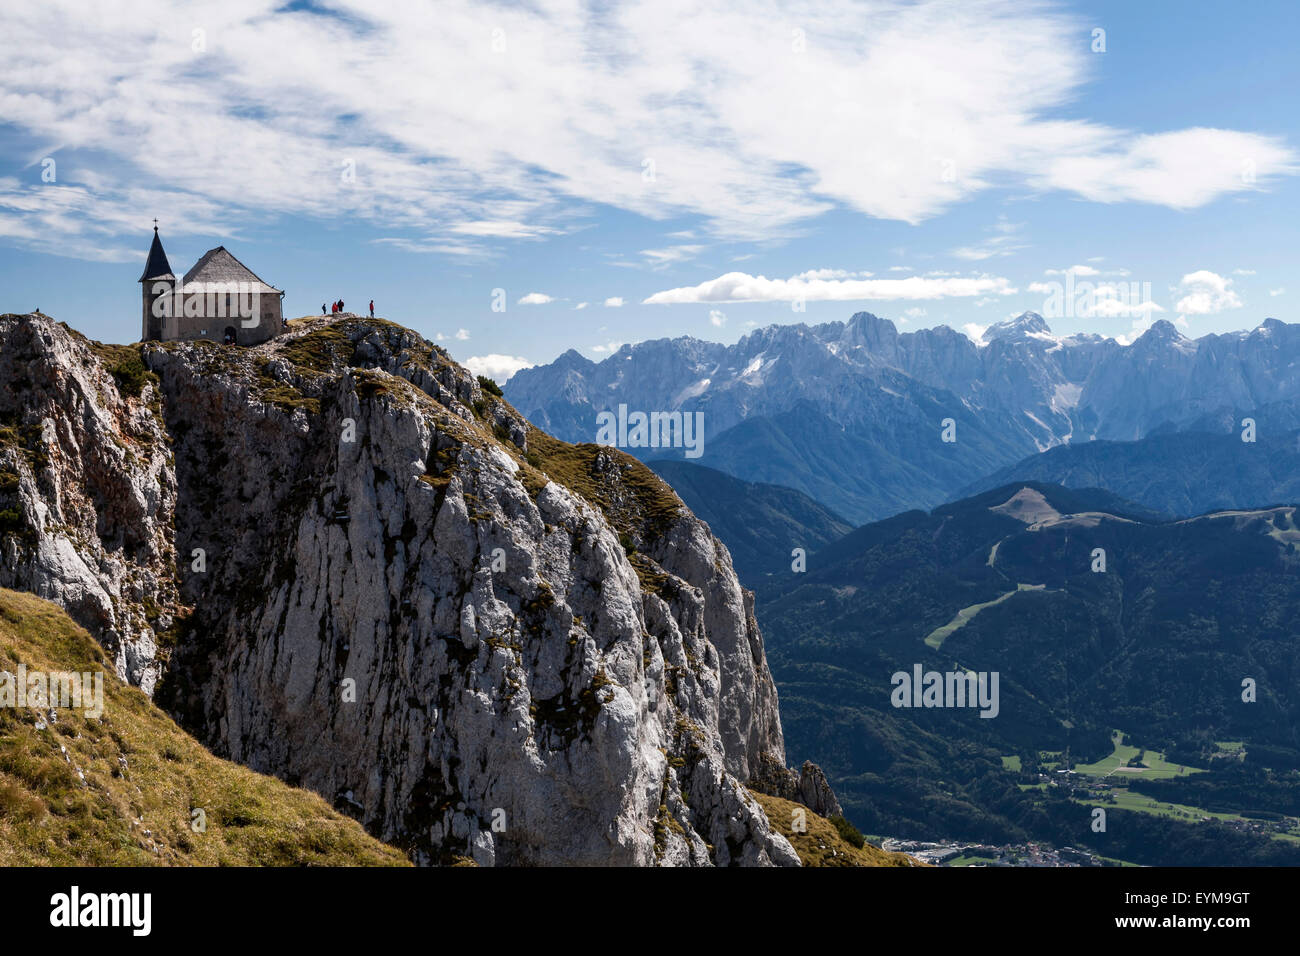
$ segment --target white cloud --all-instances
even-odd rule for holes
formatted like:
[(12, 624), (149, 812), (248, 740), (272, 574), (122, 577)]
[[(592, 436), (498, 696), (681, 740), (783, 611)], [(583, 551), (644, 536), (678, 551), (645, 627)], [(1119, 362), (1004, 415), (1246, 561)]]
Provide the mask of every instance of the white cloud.
[(1251, 276), (1256, 275), (1256, 270), (1250, 269), (1239, 268), (1233, 270), (1233, 275), (1246, 276)]
[(540, 226), (504, 220), (483, 220), (457, 223), (449, 227), (450, 231), (468, 236), (481, 237), (520, 239), (536, 238), (555, 233), (557, 230)]
[[(0, 76), (4, 123), (27, 143), (61, 145), (58, 185), (41, 184), (30, 174), (0, 187), (0, 238), (14, 244), (86, 257), (116, 256), (156, 211), (172, 233), (229, 235), (280, 216), (370, 222), (411, 251), (464, 255), (477, 247), (561, 233), (600, 204), (657, 219), (697, 214), (700, 235), (747, 239), (793, 235), (801, 222), (839, 205), (874, 217), (917, 223), (998, 184), (1059, 191), (1099, 202), (1144, 202), (1184, 209), (1258, 189), (1296, 169), (1294, 152), (1278, 138), (1244, 131), (1201, 127), (1152, 133), (1066, 117), (1096, 64), (1083, 41), (1090, 23), (1049, 3), (825, 0), (813, 7), (772, 0), (724, 0), (705, 9), (637, 0), (612, 6), (591, 0), (485, 8), (473, 0), (443, 0), (432, 17), (423, 6), (347, 0), (300, 6), (277, 0), (248, 0), (205, 8), (206, 50), (192, 50), (193, 10), (179, 0), (158, 0), (147, 17), (121, 15), (116, 6), (52, 0), (5, 7), (6, 68)], [(794, 54), (784, 23), (794, 20), (808, 32), (810, 50)], [(654, 181), (643, 180), (640, 157), (654, 159)], [(508, 48), (492, 52), (493, 28), (501, 28)], [(977, 258), (1006, 244), (962, 247)]]
[(1064, 142), (1054, 155), (1044, 156), (1042, 169), (1029, 177), (1042, 188), (1062, 189), (1101, 203), (1136, 201), (1183, 209), (1196, 208), (1228, 194), (1258, 190), (1261, 175), (1290, 175), (1296, 171), (1294, 153), (1276, 138), (1229, 130), (1198, 128), (1140, 136), (1089, 126), (1092, 135), (1085, 135), (1075, 154)]
[(1050, 276), (1072, 274), (1078, 277), (1088, 277), (1097, 276), (1101, 274), (1099, 270), (1091, 266), (1081, 264), (1072, 266), (1067, 269), (1061, 270), (1050, 269), (1046, 270), (1044, 274)]
[(604, 300), (604, 306), (614, 308), (621, 307), (625, 304), (625, 300), (621, 297), (609, 297)]
[(1026, 247), (1018, 235), (1025, 223), (1015, 223), (1002, 218), (989, 229), (995, 234), (971, 246), (965, 246), (954, 249), (951, 253), (955, 257), (971, 261), (981, 261), (986, 259), (1010, 256)]
[(522, 369), (532, 367), (533, 363), (521, 357), (493, 353), (482, 356), (473, 356), (463, 361), (463, 365), (474, 374), (487, 376), (500, 384), (504, 383), (518, 371)]
[(914, 276), (902, 279), (812, 279), (796, 276), (789, 279), (770, 279), (739, 272), (732, 272), (691, 287), (683, 287), (657, 292), (643, 301), (647, 304), (670, 304), (716, 302), (790, 301), (915, 300), (1011, 294), (1016, 291), (1005, 278), (992, 276), (934, 278)]
[(1196, 315), (1214, 314), (1222, 311), (1241, 307), (1242, 303), (1238, 295), (1231, 288), (1234, 281), (1207, 270), (1199, 270), (1183, 276), (1179, 284), (1178, 291), (1182, 296), (1175, 306), (1179, 312)]
[(820, 269), (809, 270), (796, 274), (793, 278), (803, 280), (865, 278), (871, 277), (873, 273), (866, 271), (850, 271), (839, 269), (824, 268)]
[(591, 351), (597, 353), (614, 353), (624, 344), (616, 341), (612, 341), (602, 345), (595, 345), (591, 347)]
[(1166, 311), (1157, 303), (1144, 297), (1130, 288), (1105, 284), (1099, 284), (1090, 296), (1084, 295), (1074, 309), (1076, 316), (1082, 318), (1111, 318), (1137, 316), (1148, 324), (1152, 313)]
[(728, 317), (720, 311), (715, 309), (709, 311), (709, 319), (712, 325), (716, 327), (721, 327), (725, 325)]
[(998, 253), (985, 247), (979, 247), (967, 246), (953, 249), (951, 254), (958, 258), (971, 261), (978, 261), (990, 258)]
[(458, 341), (467, 341), (470, 337), (469, 331), (461, 327), (455, 334), (454, 338)]
[(989, 326), (985, 325), (979, 325), (975, 323), (966, 323), (963, 327), (963, 332), (977, 345), (982, 344), (983, 336)]
[(1281, 287), (1279, 288), (1269, 290), (1269, 296), (1274, 297), (1279, 296), (1285, 293), (1286, 289)]
[(549, 295), (537, 292), (530, 292), (519, 299), (517, 305), (534, 305), (547, 304), (555, 301), (555, 299)]
[(575, 310), (581, 310), (586, 309), (589, 305), (589, 303), (585, 301), (581, 301), (575, 306)]
[(374, 244), (391, 246), (404, 252), (423, 254), (436, 254), (448, 256), (483, 258), (489, 254), (489, 250), (482, 246), (473, 242), (460, 242), (440, 240), (423, 240), (404, 237), (382, 237), (370, 241)]
[(690, 259), (703, 249), (704, 245), (692, 244), (685, 244), (666, 248), (641, 250), (640, 254), (651, 262), (655, 266), (666, 266)]
[[(1078, 266), (1065, 270), (1047, 270), (1046, 275), (1067, 275), (1066, 281), (1054, 280), (1049, 282), (1035, 281), (1028, 284), (1027, 291), (1049, 297), (1049, 301), (1042, 307), (1045, 314), (1051, 314), (1054, 310), (1066, 309), (1064, 314), (1080, 318), (1098, 318), (1135, 317), (1149, 324), (1151, 313), (1166, 311), (1150, 297), (1149, 284), (1106, 281), (1094, 282), (1087, 278), (1072, 283), (1068, 277)], [(1083, 275), (1099, 275), (1098, 271), (1089, 269)], [(1117, 270), (1109, 274), (1127, 275), (1127, 270)]]

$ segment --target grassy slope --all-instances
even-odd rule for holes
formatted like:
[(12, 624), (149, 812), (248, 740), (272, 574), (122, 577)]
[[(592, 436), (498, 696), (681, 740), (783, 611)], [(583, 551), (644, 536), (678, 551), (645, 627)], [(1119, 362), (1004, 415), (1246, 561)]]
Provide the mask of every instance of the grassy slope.
[[(774, 828), (789, 840), (805, 867), (839, 867), (876, 866), (891, 867), (924, 865), (905, 854), (887, 852), (869, 844), (859, 848), (847, 842), (830, 821), (793, 802), (751, 790), (751, 794), (759, 802)], [(806, 833), (799, 834), (792, 830), (795, 810), (802, 810), (806, 821)]]
[[(81, 710), (58, 710), (57, 721), (37, 731), (35, 709), (0, 708), (0, 865), (405, 865), (404, 854), (371, 838), (358, 824), (332, 810), (320, 797), (212, 756), (136, 689), (124, 685), (107, 670), (104, 681), (104, 715), (99, 719), (86, 718)], [(105, 657), (99, 645), (54, 604), (26, 594), (0, 589), (0, 668), (14, 673), (20, 661), (31, 671), (105, 671)], [(192, 809), (205, 809), (206, 832), (191, 831)]]

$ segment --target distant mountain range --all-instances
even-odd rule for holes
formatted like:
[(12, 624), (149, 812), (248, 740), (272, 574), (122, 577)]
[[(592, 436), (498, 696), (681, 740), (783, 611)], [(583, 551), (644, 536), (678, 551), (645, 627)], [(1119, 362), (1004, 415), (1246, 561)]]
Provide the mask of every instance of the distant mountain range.
[[(700, 463), (743, 479), (797, 488), (855, 524), (946, 501), (974, 480), (1065, 442), (1138, 440), (1154, 434), (1194, 430), (1226, 434), (1248, 416), (1256, 419), (1261, 439), (1300, 427), (1300, 326), (1269, 319), (1253, 330), (1188, 339), (1167, 321), (1156, 322), (1130, 346), (1096, 335), (1055, 336), (1037, 313), (1028, 312), (987, 329), (980, 345), (946, 326), (900, 334), (891, 321), (860, 312), (846, 322), (773, 326), (755, 331), (729, 347), (688, 337), (625, 346), (598, 364), (571, 350), (549, 365), (522, 370), (505, 385), (506, 397), (531, 421), (568, 441), (594, 441), (597, 414), (624, 404), (631, 410), (704, 412), (705, 437)], [(644, 459), (669, 457), (672, 449), (627, 448)], [(953, 419), (956, 442), (942, 441), (943, 420)]]
[(1059, 446), (1025, 459), (969, 485), (954, 497), (965, 497), (1018, 480), (1033, 480), (1077, 488), (1103, 488), (1169, 516), (1183, 517), (1219, 510), (1300, 502), (1300, 433), (1290, 431), (1280, 436), (1260, 438), (1256, 443), (1244, 442), (1236, 431), (1228, 434), (1185, 432), (1155, 435), (1135, 442), (1096, 441)]
[[(1033, 482), (1013, 484), (927, 512), (913, 510), (861, 528), (818, 553), (804, 574), (787, 574), (764, 583), (756, 609), (779, 690), (788, 750), (794, 759), (816, 752), (849, 817), (867, 832), (1004, 841), (1039, 839), (1143, 863), (1300, 862), (1300, 850), (1245, 823), (1196, 823), (1209, 814), (1133, 812), (1146, 798), (1266, 821), (1300, 816), (1300, 530), (1294, 506), (1234, 512), (1165, 522), (1105, 491), (1075, 491)], [(896, 707), (893, 675), (915, 670), (999, 674), (999, 700), (990, 719), (969, 707)], [(1055, 773), (1108, 758), (1146, 753), (1125, 772), (1063, 778)], [(1089, 827), (1091, 806), (1108, 807), (1109, 828), (1100, 834)], [(1243, 702), (1243, 681), (1254, 681), (1257, 700)], [(1111, 734), (1126, 734), (1131, 748), (1121, 752)], [(1142, 769), (1174, 767), (1163, 779)]]
[(679, 461), (651, 461), (649, 466), (668, 482), (682, 500), (728, 548), (736, 571), (742, 582), (752, 588), (766, 576), (791, 570), (793, 549), (800, 548), (809, 554), (850, 532), (852, 526), (813, 499), (796, 490), (775, 485), (746, 482), (710, 468)]

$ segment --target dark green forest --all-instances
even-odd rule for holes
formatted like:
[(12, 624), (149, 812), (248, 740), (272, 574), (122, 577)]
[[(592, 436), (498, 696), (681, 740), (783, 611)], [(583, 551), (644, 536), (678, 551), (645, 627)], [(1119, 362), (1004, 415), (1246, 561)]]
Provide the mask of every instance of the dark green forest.
[[(815, 759), (825, 768), (852, 821), (869, 834), (1011, 842), (1033, 839), (1086, 847), (1108, 857), (1149, 864), (1300, 863), (1300, 845), (1216, 821), (1194, 822), (1113, 807), (1105, 834), (1089, 831), (1089, 795), (1071, 774), (1040, 787), (1040, 754), (1056, 754), (1053, 772), (1110, 756), (1112, 731), (1123, 730), (1132, 745), (1203, 772), (1166, 780), (1123, 774), (1135, 793), (1194, 807), (1300, 816), (1300, 693), (1300, 533), (1291, 508), (1166, 520), (1105, 492), (1021, 482), (927, 512), (913, 511), (863, 527), (812, 556), (806, 573), (775, 578), (760, 592), (757, 611), (779, 690), (790, 759)], [(985, 719), (973, 708), (894, 708), (890, 676), (917, 664), (926, 670), (999, 672), (1000, 706), (997, 718)], [(1042, 515), (1014, 516), (1001, 506), (1027, 486), (1047, 508)], [(1242, 742), (1245, 759), (1223, 759), (1219, 741)], [(961, 610), (987, 604), (960, 626), (940, 632)], [(1019, 756), (1021, 770), (1004, 769), (1003, 756)], [(1242, 700), (1246, 680), (1253, 681), (1255, 701)], [(1102, 551), (1106, 570), (1093, 570)]]

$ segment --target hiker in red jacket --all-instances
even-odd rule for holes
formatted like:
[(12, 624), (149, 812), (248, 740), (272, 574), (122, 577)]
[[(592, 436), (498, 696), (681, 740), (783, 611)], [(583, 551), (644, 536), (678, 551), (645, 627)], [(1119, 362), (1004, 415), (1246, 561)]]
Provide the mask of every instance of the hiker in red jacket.
[(369, 309), (370, 317), (373, 318), (374, 316), (374, 302), (372, 298), (369, 303)]

